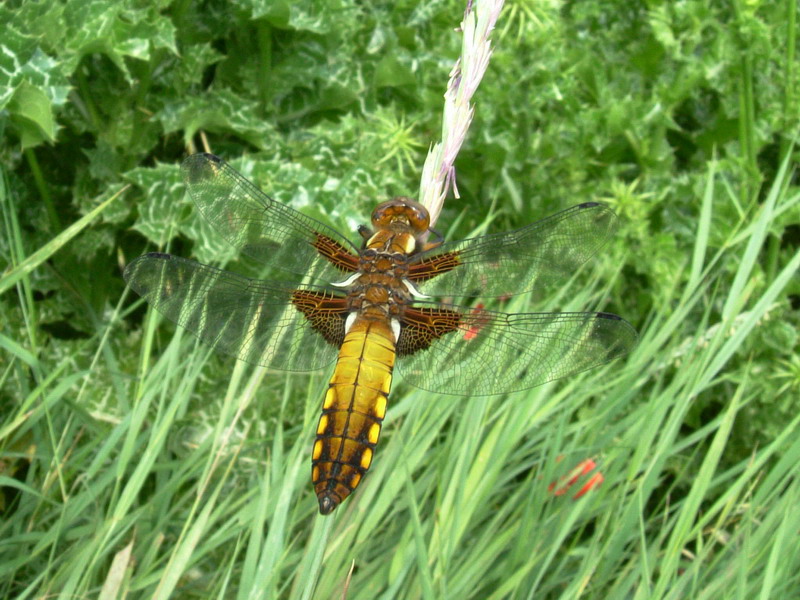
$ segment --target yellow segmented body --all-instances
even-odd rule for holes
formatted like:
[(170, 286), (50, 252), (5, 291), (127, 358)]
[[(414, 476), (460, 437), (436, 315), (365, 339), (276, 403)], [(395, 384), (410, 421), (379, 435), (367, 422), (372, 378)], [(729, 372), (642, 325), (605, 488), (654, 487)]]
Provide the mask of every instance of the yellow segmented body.
[(340, 351), (337, 364), (324, 400), (312, 456), (312, 478), (322, 514), (329, 514), (357, 487), (371, 464), (385, 414), (395, 358), (395, 339), (388, 320), (384, 314), (365, 310), (355, 320), (346, 335)]

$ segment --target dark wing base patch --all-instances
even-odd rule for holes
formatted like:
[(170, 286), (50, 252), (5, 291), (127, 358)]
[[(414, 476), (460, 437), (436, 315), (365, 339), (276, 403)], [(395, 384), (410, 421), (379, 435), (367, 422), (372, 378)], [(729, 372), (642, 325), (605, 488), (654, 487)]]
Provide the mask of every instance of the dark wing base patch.
[(316, 292), (305, 290), (295, 290), (292, 294), (292, 303), (309, 321), (313, 330), (317, 331), (329, 344), (338, 347), (343, 343), (345, 335), (345, 325), (347, 313), (347, 307), (346, 298), (332, 294)]
[(457, 267), (461, 263), (458, 252), (447, 252), (447, 253), (425, 258), (418, 262), (409, 265), (409, 270), (407, 275), (408, 279), (416, 283), (427, 281), (438, 275), (446, 273)]
[(315, 239), (312, 244), (321, 255), (341, 271), (346, 272), (353, 272), (358, 270), (359, 264), (359, 258), (353, 254), (344, 246), (335, 240), (318, 232)]
[(421, 308), (409, 307), (405, 311), (402, 321), (402, 327), (396, 349), (398, 357), (407, 356), (428, 348), (436, 340), (448, 333), (459, 329), (463, 315), (456, 311), (440, 308)]

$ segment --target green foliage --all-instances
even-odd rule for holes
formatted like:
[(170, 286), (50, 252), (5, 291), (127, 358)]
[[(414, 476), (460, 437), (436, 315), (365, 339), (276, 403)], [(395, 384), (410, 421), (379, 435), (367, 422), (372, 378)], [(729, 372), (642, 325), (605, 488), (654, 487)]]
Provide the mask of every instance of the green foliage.
[[(441, 130), (442, 95), (459, 47), (463, 2), (186, 1), (64, 0), (54, 3), (19, 1), (0, 4), (0, 214), (0, 596), (129, 597), (341, 597), (351, 560), (356, 564), (347, 598), (649, 598), (794, 597), (798, 588), (798, 398), (800, 394), (800, 197), (794, 167), (799, 122), (796, 3), (704, 0), (627, 2), (508, 0), (495, 31), (493, 60), (476, 96), (476, 119), (456, 165), (461, 198), (448, 200), (438, 224), (450, 239), (517, 227), (587, 199), (609, 202), (622, 218), (619, 238), (551, 299), (514, 299), (508, 310), (609, 310), (625, 316), (641, 331), (641, 346), (628, 361), (508, 398), (463, 400), (411, 390), (398, 377), (374, 468), (363, 485), (331, 518), (318, 518), (309, 481), (310, 441), (326, 377), (260, 371), (216, 356), (152, 314), (124, 288), (120, 268), (145, 251), (160, 249), (223, 265), (236, 256), (185, 199), (177, 165), (188, 152), (207, 149), (223, 156), (273, 197), (345, 231), (354, 231), (378, 200), (416, 190), (425, 150)], [(546, 489), (588, 455), (600, 461), (606, 484), (577, 503)]]

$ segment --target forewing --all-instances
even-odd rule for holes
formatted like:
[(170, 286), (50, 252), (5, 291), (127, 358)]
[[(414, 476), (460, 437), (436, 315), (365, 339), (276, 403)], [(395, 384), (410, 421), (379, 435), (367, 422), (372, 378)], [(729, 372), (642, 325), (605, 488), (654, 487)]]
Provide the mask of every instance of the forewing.
[(628, 353), (636, 344), (637, 334), (631, 325), (620, 317), (607, 313), (537, 313), (510, 314), (450, 305), (429, 304), (410, 308), (410, 325), (401, 330), (398, 346), (397, 370), (407, 382), (426, 390), (449, 394), (477, 396), (498, 394), (526, 389), (595, 367)]
[[(125, 268), (124, 277), (129, 286), (143, 297), (158, 311), (218, 350), (248, 362), (283, 370), (306, 371), (322, 368), (334, 360), (338, 350), (335, 342), (344, 336), (345, 300), (334, 293), (308, 286), (281, 285), (248, 278), (168, 254), (152, 253), (137, 258)], [(326, 298), (328, 315), (316, 315), (316, 323), (292, 303), (302, 297), (306, 314), (311, 310), (309, 298)]]
[(566, 279), (604, 245), (616, 228), (616, 217), (612, 210), (604, 204), (592, 202), (578, 205), (517, 230), (458, 241), (448, 242), (421, 254), (412, 261), (408, 277), (419, 284), (420, 290), (429, 295), (448, 296), (472, 296), (495, 297), (522, 293), (537, 287)]
[(341, 279), (342, 273), (354, 270), (358, 266), (357, 251), (350, 241), (333, 229), (293, 209), (270, 198), (223, 160), (211, 154), (202, 153), (189, 156), (182, 164), (183, 177), (191, 197), (199, 210), (225, 239), (247, 256), (277, 269), (327, 282)]

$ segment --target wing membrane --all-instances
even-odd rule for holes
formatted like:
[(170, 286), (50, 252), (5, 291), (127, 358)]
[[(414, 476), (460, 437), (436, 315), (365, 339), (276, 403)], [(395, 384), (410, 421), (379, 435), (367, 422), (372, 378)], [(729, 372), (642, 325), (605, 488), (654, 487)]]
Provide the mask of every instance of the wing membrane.
[(183, 177), (189, 192), (197, 208), (221, 234), (225, 239), (244, 254), (260, 262), (288, 272), (326, 281), (341, 279), (342, 272), (357, 266), (356, 249), (351, 242), (333, 229), (270, 198), (223, 160), (211, 154), (202, 153), (190, 156), (182, 164)]
[[(323, 368), (335, 359), (338, 349), (313, 328), (315, 324), (292, 304), (296, 294), (328, 296), (334, 306), (337, 296), (321, 288), (262, 282), (171, 255), (152, 253), (137, 258), (126, 267), (124, 277), (127, 283), (161, 313), (220, 351), (248, 362), (284, 370), (305, 371)], [(343, 336), (345, 315), (332, 309), (331, 319), (341, 319), (341, 331)]]
[[(578, 205), (517, 230), (446, 243), (419, 255), (412, 265), (410, 278), (419, 280), (421, 291), (429, 295), (456, 296), (479, 295), (485, 297), (511, 295), (528, 291), (539, 286), (564, 280), (603, 246), (616, 228), (616, 216), (610, 208), (603, 204), (592, 202)], [(430, 274), (426, 274), (426, 262), (430, 267)], [(433, 273), (441, 267), (444, 272)]]
[[(515, 314), (473, 309), (469, 307), (424, 303), (428, 305), (407, 310), (423, 312), (416, 319), (416, 325), (429, 321), (441, 324), (438, 332), (432, 332), (421, 346), (431, 350), (398, 357), (397, 369), (407, 382), (426, 390), (459, 395), (491, 395), (522, 390), (595, 367), (627, 353), (635, 347), (637, 335), (632, 326), (620, 317), (607, 313), (531, 313)], [(402, 355), (404, 336), (401, 331), (398, 352)]]

